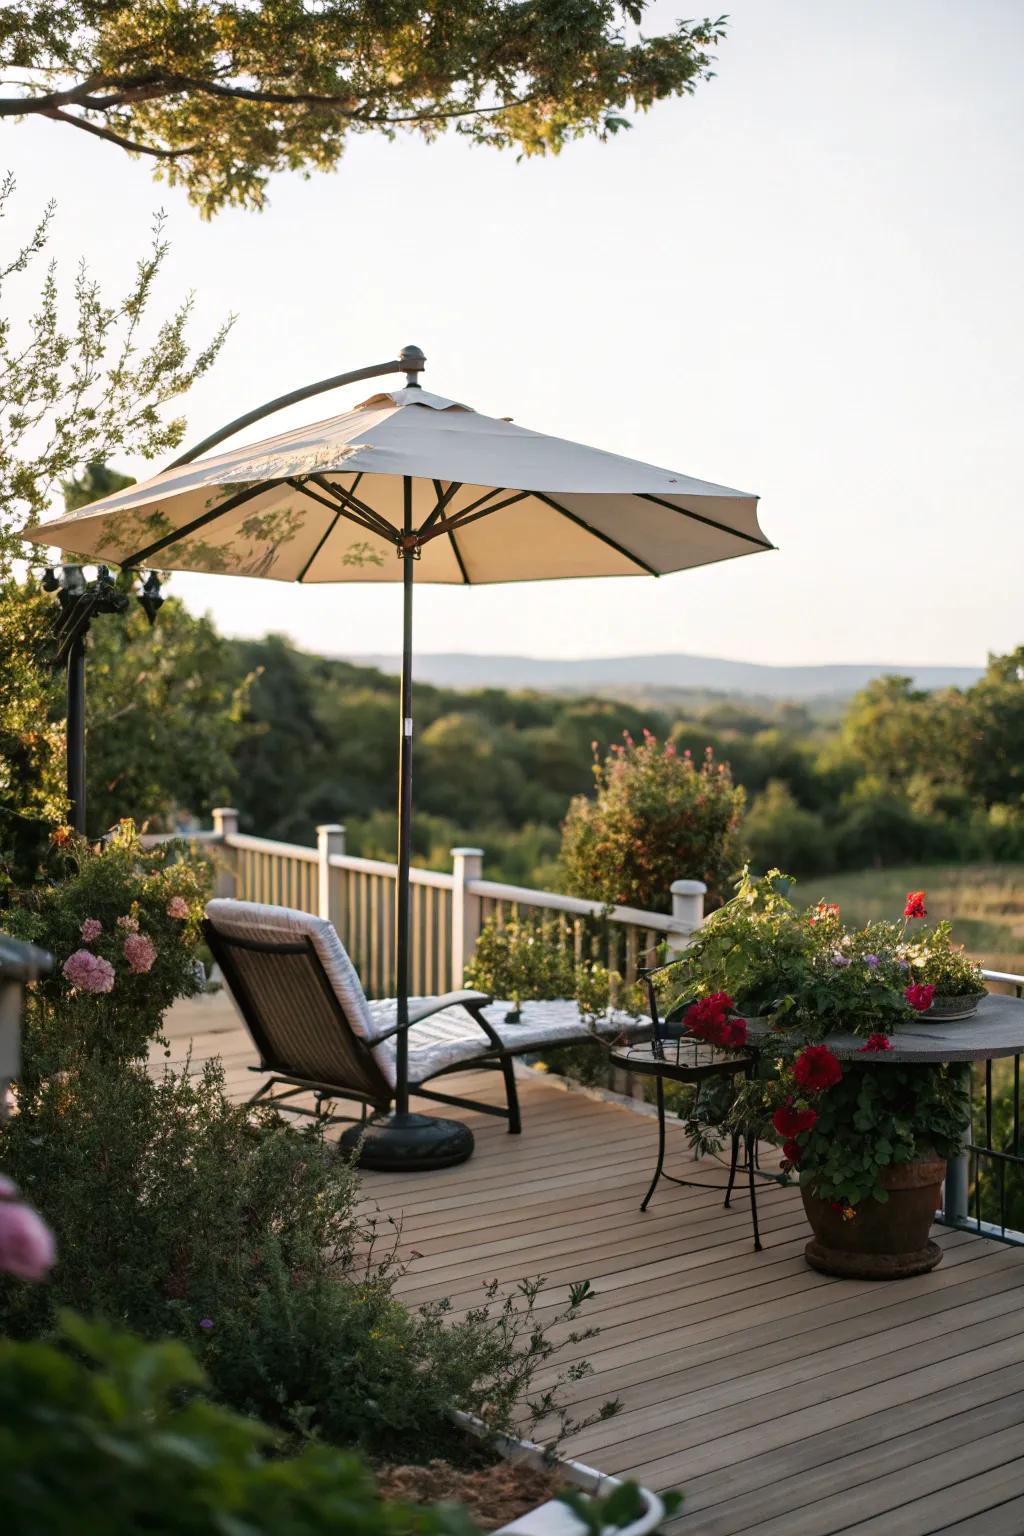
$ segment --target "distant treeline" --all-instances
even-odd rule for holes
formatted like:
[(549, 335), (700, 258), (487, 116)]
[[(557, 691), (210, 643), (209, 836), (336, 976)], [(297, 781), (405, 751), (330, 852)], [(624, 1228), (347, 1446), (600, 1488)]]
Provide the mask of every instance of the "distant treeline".
[[(688, 713), (601, 698), (486, 689), (464, 692), (417, 684), (415, 767), (417, 858), (444, 868), (452, 844), (471, 840), (486, 848), (489, 874), (530, 882), (555, 880), (560, 826), (571, 796), (591, 789), (594, 742), (601, 753), (626, 730), (637, 737), (645, 727), (697, 755), (710, 745), (747, 793), (746, 844), (756, 866), (780, 865), (803, 874), (929, 859), (1024, 858), (1024, 653), (993, 658), (984, 677), (970, 688), (922, 692), (904, 678), (882, 677), (853, 698), (842, 717), (822, 721), (800, 705), (715, 699)], [(391, 857), (398, 704), (398, 680), (377, 670), (304, 653), (279, 636), (258, 642), (225, 642), (238, 679), (250, 674), (243, 729), (234, 753), (235, 797), (247, 828), (263, 835), (308, 843), (317, 821), (346, 821), (352, 852)]]

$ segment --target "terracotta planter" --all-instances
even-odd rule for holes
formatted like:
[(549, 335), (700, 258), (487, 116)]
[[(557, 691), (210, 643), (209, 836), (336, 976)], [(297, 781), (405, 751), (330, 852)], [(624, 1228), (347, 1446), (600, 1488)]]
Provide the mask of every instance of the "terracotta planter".
[(933, 1269), (941, 1260), (942, 1250), (928, 1235), (941, 1199), (941, 1187), (945, 1174), (945, 1162), (933, 1156), (916, 1161), (892, 1165), (879, 1175), (879, 1185), (887, 1190), (890, 1198), (884, 1204), (869, 1198), (856, 1207), (854, 1216), (846, 1221), (833, 1204), (801, 1188), (804, 1207), (815, 1237), (805, 1247), (806, 1262), (823, 1273), (848, 1278), (888, 1280), (908, 1277)]

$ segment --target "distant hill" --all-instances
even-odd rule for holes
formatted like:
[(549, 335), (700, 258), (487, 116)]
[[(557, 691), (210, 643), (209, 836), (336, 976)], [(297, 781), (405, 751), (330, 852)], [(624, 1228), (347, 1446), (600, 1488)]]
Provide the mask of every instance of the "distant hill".
[[(418, 655), (414, 661), (414, 677), (437, 686), (468, 689), (490, 686), (506, 689), (526, 688), (549, 692), (582, 692), (597, 694), (689, 692), (694, 690), (765, 698), (799, 700), (841, 699), (847, 697), (886, 672), (911, 676), (919, 689), (968, 686), (981, 676), (981, 668), (949, 666), (922, 667), (870, 664), (775, 666), (682, 654), (665, 654), (564, 660), (516, 656), (441, 653)], [(347, 655), (345, 659), (393, 673), (399, 671), (399, 657), (384, 655)]]

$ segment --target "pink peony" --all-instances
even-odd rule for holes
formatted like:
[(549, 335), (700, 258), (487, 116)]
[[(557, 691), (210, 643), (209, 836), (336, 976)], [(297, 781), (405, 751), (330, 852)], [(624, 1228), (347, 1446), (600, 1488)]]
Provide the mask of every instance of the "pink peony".
[(65, 960), (62, 970), (67, 979), (78, 991), (97, 994), (108, 993), (113, 989), (115, 974), (113, 966), (106, 960), (85, 949), (79, 949)]
[(184, 920), (189, 917), (189, 907), (187, 901), (180, 895), (171, 897), (166, 909), (167, 916), (173, 919)]
[(156, 950), (151, 940), (145, 935), (133, 931), (124, 940), (123, 951), (132, 973), (143, 974), (149, 972), (156, 958)]
[(55, 1262), (56, 1250), (52, 1233), (36, 1212), (13, 1197), (15, 1190), (9, 1180), (3, 1179), (0, 1185), (0, 1273), (7, 1273), (24, 1280), (41, 1281)]
[(82, 923), (80, 927), (80, 937), (84, 943), (90, 943), (100, 936), (103, 930), (101, 921), (95, 918), (87, 918)]

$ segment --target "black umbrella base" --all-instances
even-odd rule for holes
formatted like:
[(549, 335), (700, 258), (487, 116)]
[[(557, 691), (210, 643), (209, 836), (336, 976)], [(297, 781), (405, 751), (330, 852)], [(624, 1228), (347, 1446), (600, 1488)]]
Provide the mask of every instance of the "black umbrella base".
[(375, 1171), (402, 1172), (426, 1171), (457, 1165), (467, 1160), (474, 1151), (474, 1138), (470, 1128), (458, 1121), (412, 1113), (376, 1114), (363, 1124), (351, 1126), (339, 1140), (343, 1152), (355, 1155), (359, 1168)]

